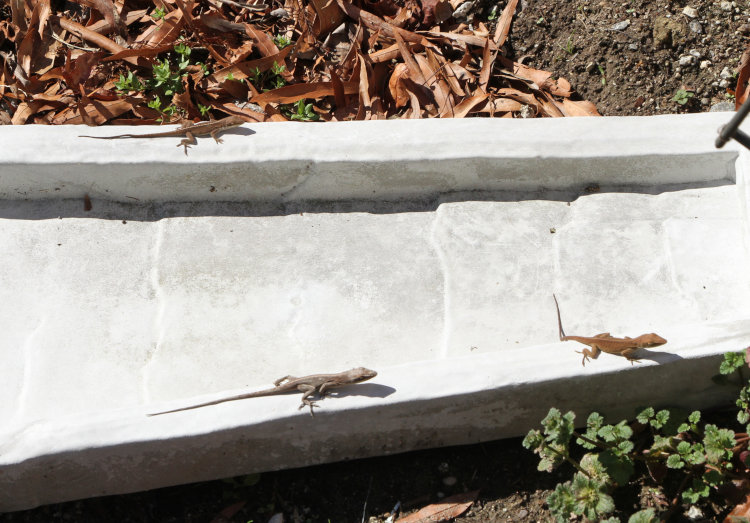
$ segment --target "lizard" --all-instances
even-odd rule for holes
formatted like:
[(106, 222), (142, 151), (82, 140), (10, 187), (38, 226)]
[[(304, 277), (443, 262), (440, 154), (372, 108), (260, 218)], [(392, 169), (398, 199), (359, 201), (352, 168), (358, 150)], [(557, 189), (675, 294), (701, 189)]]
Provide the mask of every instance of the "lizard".
[(79, 135), (79, 137), (84, 137), (96, 139), (142, 138), (173, 137), (186, 136), (177, 146), (183, 146), (186, 156), (188, 147), (197, 144), (195, 136), (201, 136), (210, 135), (218, 143), (223, 143), (222, 139), (218, 137), (218, 133), (244, 124), (245, 120), (241, 116), (232, 115), (221, 119), (196, 123), (190, 122), (176, 129), (164, 132), (144, 134), (124, 134), (112, 136), (101, 136)]
[(626, 337), (622, 338), (613, 337), (608, 333), (603, 333), (592, 337), (572, 336), (565, 335), (562, 328), (559, 307), (555, 294), (553, 294), (557, 312), (560, 341), (576, 341), (585, 345), (589, 345), (590, 349), (584, 349), (576, 352), (583, 354), (582, 366), (590, 359), (597, 359), (599, 355), (602, 351), (608, 353), (622, 356), (632, 363), (641, 361), (632, 355), (639, 349), (656, 347), (667, 343), (667, 340), (654, 333), (643, 334), (635, 338)]
[(152, 416), (194, 409), (230, 401), (274, 395), (298, 391), (303, 393), (299, 410), (306, 406), (310, 407), (311, 415), (315, 415), (312, 408), (318, 405), (307, 398), (317, 392), (321, 399), (325, 397), (328, 390), (337, 387), (364, 382), (377, 376), (377, 372), (363, 367), (358, 367), (343, 372), (331, 374), (316, 374), (300, 377), (286, 376), (275, 381), (273, 388), (247, 393), (240, 394), (176, 409), (148, 414), (148, 416)]

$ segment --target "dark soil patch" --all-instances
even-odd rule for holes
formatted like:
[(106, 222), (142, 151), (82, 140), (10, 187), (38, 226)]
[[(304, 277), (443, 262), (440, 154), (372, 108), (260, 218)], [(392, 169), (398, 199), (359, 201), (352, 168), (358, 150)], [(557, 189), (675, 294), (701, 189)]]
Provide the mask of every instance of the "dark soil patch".
[[(734, 89), (739, 58), (747, 45), (750, 32), (750, 10), (747, 3), (716, 0), (665, 1), (637, 0), (622, 1), (604, 0), (544, 1), (521, 1), (527, 6), (516, 15), (511, 33), (510, 54), (517, 60), (567, 79), (583, 98), (594, 102), (602, 115), (644, 115), (708, 111), (711, 106), (723, 101), (735, 102), (729, 91)], [(672, 100), (680, 88), (688, 92), (686, 105)]]
[[(475, 490), (480, 490), (478, 499), (471, 508), (455, 521), (462, 523), (503, 522), (541, 522), (552, 521), (545, 500), (556, 484), (571, 479), (573, 467), (565, 466), (551, 474), (537, 471), (538, 457), (522, 447), (520, 438), (474, 445), (419, 451), (399, 455), (359, 460), (186, 485), (127, 495), (96, 498), (42, 507), (32, 510), (0, 515), (0, 523), (97, 522), (268, 522), (274, 514), (283, 513), (285, 522), (303, 523), (354, 522), (384, 523), (399, 502), (402, 515), (454, 494)], [(665, 503), (665, 498), (654, 491), (654, 484), (644, 470), (631, 484), (615, 492), (615, 498), (622, 522), (639, 509)], [(701, 505), (703, 516), (690, 521), (719, 521), (732, 507), (730, 503)], [(737, 429), (733, 411), (706, 416), (706, 422)], [(243, 506), (226, 518), (220, 517), (221, 511), (241, 502)], [(671, 521), (689, 521), (679, 511)]]

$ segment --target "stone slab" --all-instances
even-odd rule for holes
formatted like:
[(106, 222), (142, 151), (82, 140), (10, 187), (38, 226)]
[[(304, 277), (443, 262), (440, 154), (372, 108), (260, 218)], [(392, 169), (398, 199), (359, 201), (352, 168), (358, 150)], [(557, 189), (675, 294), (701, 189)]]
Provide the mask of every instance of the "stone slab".
[[(750, 346), (750, 247), (748, 221), (748, 153), (732, 143), (719, 152), (712, 148), (716, 130), (729, 116), (717, 113), (684, 116), (516, 121), (500, 120), (361, 122), (326, 125), (260, 123), (226, 136), (222, 147), (203, 139), (186, 158), (170, 139), (82, 142), (80, 127), (0, 127), (0, 139), (13, 145), (0, 151), (0, 315), (4, 320), (0, 359), (0, 510), (16, 510), (69, 499), (127, 492), (260, 471), (520, 435), (539, 422), (550, 406), (622, 417), (646, 403), (701, 408), (729, 399), (726, 391), (711, 386), (721, 353)], [(314, 419), (297, 409), (298, 395), (260, 398), (156, 417), (145, 414), (266, 387), (279, 376), (341, 371), (358, 365), (376, 369), (379, 377), (326, 399)], [(552, 291), (559, 297), (566, 333), (588, 335), (606, 331), (622, 336), (655, 331), (670, 341), (662, 350), (644, 351), (640, 366), (606, 354), (583, 368), (574, 342), (559, 343)], [(52, 150), (41, 158), (29, 144), (48, 143)], [(94, 208), (84, 211), (82, 195), (89, 194)]]

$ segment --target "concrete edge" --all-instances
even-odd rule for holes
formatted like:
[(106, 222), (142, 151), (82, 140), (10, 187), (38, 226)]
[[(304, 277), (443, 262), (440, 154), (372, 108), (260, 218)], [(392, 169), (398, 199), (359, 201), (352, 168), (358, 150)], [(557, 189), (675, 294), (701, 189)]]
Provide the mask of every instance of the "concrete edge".
[[(0, 198), (15, 199), (98, 197), (118, 201), (276, 201), (419, 198), (454, 191), (486, 191), (556, 189), (602, 181), (602, 175), (620, 185), (682, 184), (734, 178), (731, 166), (741, 147), (732, 141), (721, 151), (713, 147), (718, 127), (729, 120), (728, 112), (681, 115), (526, 120), (500, 119), (378, 121), (319, 124), (289, 123), (248, 124), (236, 132), (227, 133), (221, 146), (205, 138), (185, 156), (174, 138), (97, 141), (77, 136), (82, 133), (106, 136), (133, 130), (121, 127), (45, 126), (0, 126), (0, 139), (9, 146), (0, 151)], [(38, 143), (48, 144), (44, 155), (39, 155)]]

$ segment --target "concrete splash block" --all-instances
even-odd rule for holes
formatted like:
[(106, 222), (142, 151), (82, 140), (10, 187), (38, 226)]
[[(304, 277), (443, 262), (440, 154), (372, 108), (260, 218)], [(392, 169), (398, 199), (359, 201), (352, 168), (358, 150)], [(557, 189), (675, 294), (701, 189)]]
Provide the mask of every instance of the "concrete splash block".
[[(616, 420), (647, 404), (702, 408), (731, 398), (710, 382), (723, 352), (750, 346), (750, 248), (748, 218), (747, 152), (732, 144), (720, 152), (712, 148), (717, 128), (729, 119), (728, 113), (683, 116), (519, 121), (487, 120), (251, 125), (225, 136), (223, 146), (201, 138), (186, 159), (173, 138), (84, 143), (79, 128), (0, 127), (4, 148), (0, 153), (1, 316), (5, 327), (0, 340), (0, 510), (16, 510), (69, 499), (126, 492), (247, 473), (519, 435), (538, 424), (550, 406), (575, 410), (581, 419), (594, 409)], [(145, 414), (268, 387), (279, 376), (342, 371), (359, 365), (379, 371), (373, 381), (340, 390), (322, 403), (314, 418), (297, 410), (299, 395), (258, 398), (156, 417)], [(670, 341), (666, 346), (642, 352), (638, 366), (606, 353), (583, 368), (576, 342), (559, 343), (552, 291), (558, 295), (566, 333), (589, 336), (607, 330), (617, 337), (655, 331)], [(57, 149), (41, 159), (32, 143), (48, 143)], [(89, 194), (94, 208), (84, 211), (82, 195)]]

